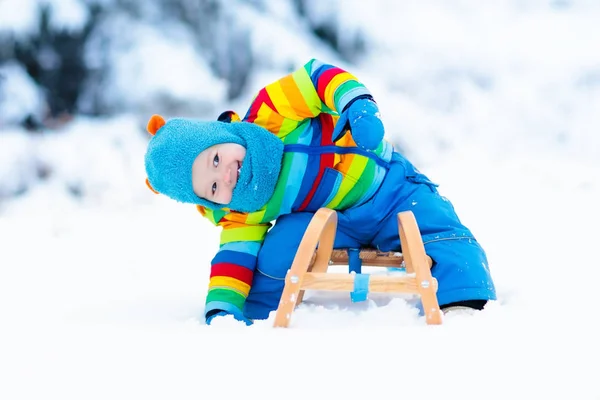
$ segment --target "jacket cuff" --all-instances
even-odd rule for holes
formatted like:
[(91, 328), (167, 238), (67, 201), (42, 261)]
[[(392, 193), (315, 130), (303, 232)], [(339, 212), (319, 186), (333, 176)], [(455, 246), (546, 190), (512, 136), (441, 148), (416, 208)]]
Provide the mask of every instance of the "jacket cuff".
[(211, 312), (225, 311), (226, 312), (233, 315), (237, 319), (244, 319), (243, 312), (239, 308), (230, 303), (219, 301), (212, 301), (206, 304), (204, 314), (205, 318), (207, 318)]
[(372, 101), (375, 103), (376, 103), (372, 95), (370, 94), (364, 94), (357, 96), (352, 99), (343, 106), (342, 113), (346, 111), (354, 102), (360, 99), (367, 99)]

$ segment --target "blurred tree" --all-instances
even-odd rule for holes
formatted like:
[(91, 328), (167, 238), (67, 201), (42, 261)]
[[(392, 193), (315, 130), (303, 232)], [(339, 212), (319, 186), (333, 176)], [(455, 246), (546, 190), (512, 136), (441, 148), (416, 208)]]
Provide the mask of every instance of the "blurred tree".
[(47, 101), (49, 114), (47, 118), (51, 121), (67, 118), (77, 112), (77, 101), (80, 90), (87, 73), (87, 69), (83, 57), (83, 49), (87, 38), (93, 26), (94, 18), (90, 18), (82, 30), (53, 29), (49, 23), (52, 11), (51, 7), (45, 6), (39, 9), (40, 15), (40, 22), (39, 33), (34, 37), (16, 40), (14, 44), (14, 56), (17, 61), (24, 65), (28, 73), (38, 84), (44, 88)]
[[(38, 122), (33, 116), (23, 116), (23, 123), (32, 129), (39, 124), (49, 125), (78, 113), (98, 116), (143, 109), (149, 105), (170, 110), (174, 113), (187, 112), (186, 103), (197, 113), (199, 107), (183, 95), (147, 97), (139, 88), (135, 96), (122, 90), (128, 85), (127, 76), (143, 67), (145, 59), (129, 60), (121, 56), (130, 54), (141, 47), (140, 36), (156, 34), (176, 43), (180, 40), (188, 41), (199, 56), (210, 68), (212, 75), (225, 84), (227, 100), (235, 100), (244, 92), (258, 63), (265, 55), (265, 48), (258, 49), (253, 37), (264, 34), (261, 20), (266, 22), (275, 19), (306, 21), (302, 25), (346, 60), (353, 61), (363, 52), (365, 45), (360, 29), (345, 24), (342, 31), (339, 10), (344, 4), (336, 1), (326, 2), (319, 0), (280, 0), (276, 5), (267, 0), (155, 0), (151, 2), (139, 0), (79, 0), (86, 13), (85, 22), (65, 27), (53, 22), (56, 16), (69, 20), (72, 16), (59, 9), (56, 2), (37, 1), (37, 25), (26, 34), (14, 35), (8, 30), (0, 31), (0, 64), (15, 61), (20, 64), (43, 91), (48, 108), (47, 115)], [(269, 62), (261, 67), (270, 67)]]
[[(343, 3), (334, 2), (326, 3), (321, 0), (292, 0), (295, 7), (300, 17), (306, 21), (315, 35), (334, 49), (344, 59), (350, 62), (355, 61), (365, 52), (366, 46), (366, 42), (360, 30), (352, 30), (349, 26), (341, 27), (342, 22), (339, 18), (338, 7), (344, 7)], [(317, 12), (316, 2), (320, 2)]]

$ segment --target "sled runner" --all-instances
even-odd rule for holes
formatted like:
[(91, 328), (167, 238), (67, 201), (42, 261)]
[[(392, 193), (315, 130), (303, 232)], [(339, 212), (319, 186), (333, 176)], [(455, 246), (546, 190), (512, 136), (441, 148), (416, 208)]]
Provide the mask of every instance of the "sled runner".
[[(274, 327), (288, 327), (295, 307), (302, 302), (305, 290), (338, 291), (349, 291), (353, 301), (366, 300), (368, 293), (403, 293), (416, 294), (420, 296), (427, 324), (442, 324), (442, 316), (437, 299), (437, 280), (432, 277), (430, 269), (432, 264), (431, 258), (426, 255), (416, 220), (412, 212), (408, 211), (397, 213), (398, 225), (402, 253), (394, 252), (382, 253), (375, 249), (333, 249), (337, 223), (337, 213), (333, 210), (321, 208), (315, 214), (305, 232), (290, 269), (285, 277), (285, 285), (276, 314)], [(362, 273), (362, 265), (406, 268), (406, 275), (388, 276)], [(349, 273), (327, 273), (328, 265), (349, 265)]]

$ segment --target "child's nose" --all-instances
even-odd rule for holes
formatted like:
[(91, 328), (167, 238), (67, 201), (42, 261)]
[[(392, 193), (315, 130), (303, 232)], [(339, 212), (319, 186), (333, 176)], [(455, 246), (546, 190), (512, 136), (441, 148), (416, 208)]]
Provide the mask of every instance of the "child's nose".
[(226, 185), (231, 185), (232, 181), (232, 179), (231, 168), (227, 168), (225, 171), (223, 180)]

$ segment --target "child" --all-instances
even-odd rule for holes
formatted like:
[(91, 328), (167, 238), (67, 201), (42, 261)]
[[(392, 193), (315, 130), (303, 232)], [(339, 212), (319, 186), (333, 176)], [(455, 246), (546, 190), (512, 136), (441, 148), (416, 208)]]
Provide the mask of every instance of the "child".
[(260, 90), (242, 120), (232, 111), (225, 112), (215, 121), (207, 122), (178, 118), (167, 121), (155, 114), (148, 123), (148, 130), (152, 135), (145, 158), (148, 187), (179, 202), (195, 204), (202, 215), (222, 228), (220, 247), (212, 261), (205, 313), (207, 325), (216, 317), (229, 315), (250, 325), (254, 319), (266, 319), (278, 306), (286, 275), (304, 233), (315, 212), (322, 207), (338, 210), (338, 224), (334, 248), (374, 247), (384, 251), (400, 251), (400, 243), (396, 216), (399, 211), (412, 210), (419, 225), (426, 252), (433, 259), (432, 274), (438, 281), (438, 302), (444, 311), (456, 308), (482, 309), (488, 300), (495, 300), (496, 296), (485, 253), (472, 234), (459, 220), (451, 203), (439, 194), (435, 185), (384, 139), (384, 128), (377, 105), (368, 89), (347, 71), (312, 59), (301, 68)]

